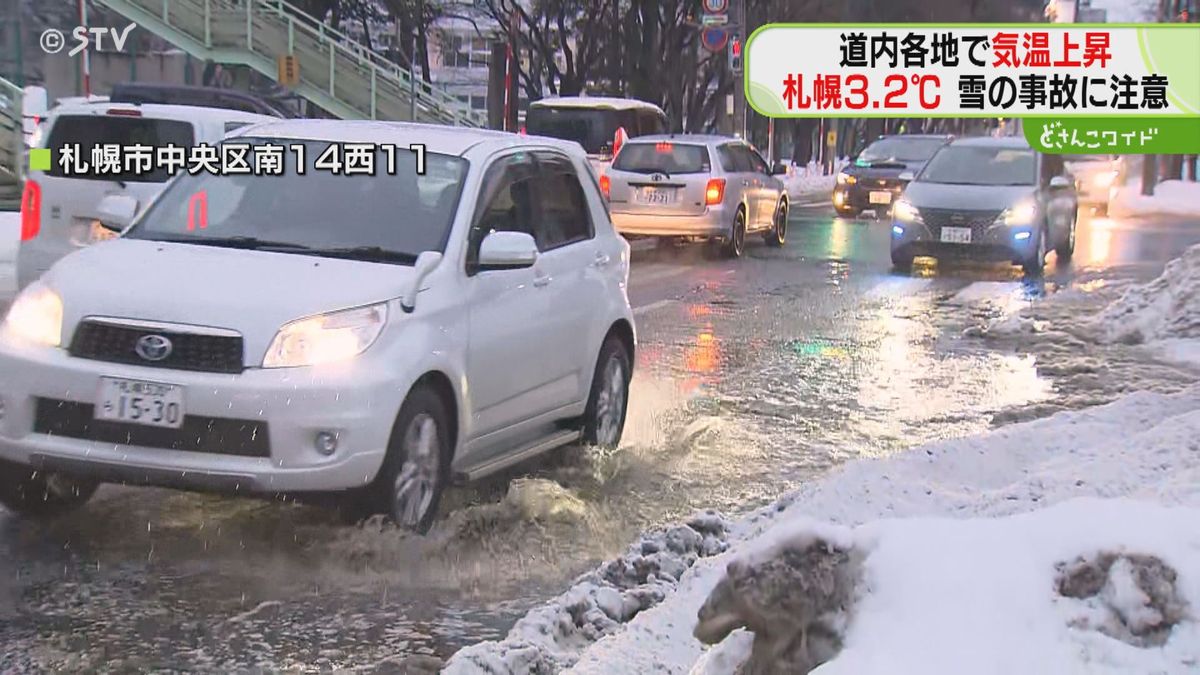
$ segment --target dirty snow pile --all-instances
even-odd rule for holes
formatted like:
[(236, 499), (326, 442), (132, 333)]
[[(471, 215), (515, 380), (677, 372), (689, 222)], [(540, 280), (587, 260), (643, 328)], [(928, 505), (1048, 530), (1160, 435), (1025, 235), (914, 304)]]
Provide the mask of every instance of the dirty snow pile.
[(1189, 248), (1181, 257), (1170, 262), (1158, 278), (1146, 284), (1133, 287), (1098, 316), (1097, 322), (1106, 341), (1130, 344), (1146, 344), (1184, 360), (1200, 360), (1200, 245)]
[[(789, 164), (788, 172), (783, 178), (788, 195), (793, 198), (814, 196), (820, 194), (831, 193), (835, 185), (837, 170), (826, 176), (820, 163), (812, 162), (806, 166), (794, 163)], [(837, 163), (838, 171), (845, 163), (844, 159)]]
[(1156, 185), (1152, 196), (1141, 195), (1141, 179), (1137, 178), (1120, 187), (1113, 197), (1109, 206), (1109, 213), (1114, 216), (1129, 216), (1159, 214), (1188, 216), (1200, 214), (1200, 182), (1173, 180), (1164, 181)]
[(601, 620), (600, 640), (580, 639), (581, 616), (600, 604), (587, 598), (595, 583), (585, 580), (549, 607), (527, 616), (506, 642), (480, 645), (456, 656), (461, 672), (510, 673), (519, 640), (529, 640), (528, 654), (554, 654), (522, 672), (606, 674), (656, 672), (707, 675), (774, 672), (872, 675), (1140, 673), (1200, 673), (1200, 384), (1174, 394), (1134, 393), (1109, 404), (1001, 428), (988, 434), (926, 445), (892, 458), (852, 462), (770, 506), (728, 525), (725, 553), (700, 558), (674, 582), (655, 588), (670, 595), (621, 624)]
[(694, 516), (687, 523), (648, 533), (624, 555), (579, 578), (567, 592), (519, 620), (504, 641), (486, 642), (461, 650), (452, 657), (442, 672), (452, 674), (490, 673), (496, 675), (524, 675), (530, 673), (557, 673), (570, 666), (585, 648), (605, 636), (617, 632), (627, 622), (668, 596), (683, 574), (701, 558), (713, 556), (725, 551), (728, 523), (716, 513), (708, 512)]

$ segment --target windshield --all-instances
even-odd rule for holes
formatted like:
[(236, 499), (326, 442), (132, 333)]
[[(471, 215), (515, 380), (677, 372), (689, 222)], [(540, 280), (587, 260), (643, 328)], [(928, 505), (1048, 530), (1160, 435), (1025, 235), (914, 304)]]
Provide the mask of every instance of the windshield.
[(1037, 172), (1036, 153), (1031, 149), (963, 145), (945, 147), (932, 158), (918, 177), (918, 182), (971, 185), (1035, 185)]
[(631, 143), (622, 148), (612, 167), (617, 170), (641, 173), (660, 173), (673, 174), (706, 173), (711, 171), (709, 152), (705, 146), (695, 145), (684, 145), (667, 142), (658, 143)]
[(936, 138), (915, 138), (893, 137), (878, 140), (865, 148), (859, 156), (858, 161), (864, 163), (891, 161), (926, 161), (946, 142), (942, 139)]
[(1113, 160), (1115, 156), (1107, 155), (1062, 155), (1062, 159), (1066, 162), (1107, 162)]
[[(53, 149), (57, 156), (65, 146), (78, 146), (80, 158), (90, 163), (95, 146), (119, 146), (123, 148), (139, 145), (156, 148), (174, 145), (186, 147), (194, 145), (194, 131), (191, 122), (150, 118), (86, 115), (62, 115), (54, 121), (44, 147)], [(46, 174), (55, 177), (112, 181), (162, 183), (172, 177), (165, 166), (157, 166), (149, 173), (128, 172), (124, 173), (90, 172), (64, 174), (61, 164), (53, 162)]]
[(613, 140), (618, 127), (624, 127), (628, 135), (635, 135), (635, 111), (604, 109), (565, 107), (531, 106), (526, 116), (526, 129), (529, 134), (551, 137), (578, 142), (588, 154), (600, 154), (610, 151)]
[[(417, 175), (417, 154), (403, 147), (395, 149), (395, 171), (389, 174), (388, 153), (381, 149), (374, 151), (375, 172), (348, 175), (332, 172), (319, 158), (331, 145), (325, 142), (289, 142), (286, 146), (239, 138), (237, 144), (251, 142), (250, 165), (255, 166), (257, 154), (283, 155), (282, 174), (185, 175), (176, 180), (124, 236), (128, 238), (192, 243), (408, 264), (422, 251), (443, 251), (455, 215), (467, 167), (465, 159), (426, 152), (424, 175)], [(296, 146), (304, 147), (304, 175), (297, 174)]]

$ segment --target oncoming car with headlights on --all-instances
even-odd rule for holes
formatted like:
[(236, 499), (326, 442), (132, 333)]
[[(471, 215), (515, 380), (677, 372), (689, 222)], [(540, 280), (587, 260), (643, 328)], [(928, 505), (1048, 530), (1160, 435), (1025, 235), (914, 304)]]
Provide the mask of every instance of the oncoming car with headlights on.
[[(239, 138), (256, 152), (283, 148), (282, 175), (182, 175), (156, 201), (114, 239), (68, 255), (17, 297), (0, 331), (0, 505), (22, 514), (58, 513), (84, 503), (100, 482), (111, 482), (242, 493), (336, 493), (355, 514), (383, 513), (411, 529), (427, 530), (449, 481), (477, 479), (562, 445), (578, 442), (614, 447), (623, 427), (636, 345), (627, 294), (629, 248), (612, 227), (586, 155), (575, 143), (502, 133), (399, 123), (298, 120), (252, 126)], [(374, 145), (376, 172), (349, 176), (318, 167), (325, 152), (349, 143)]]
[(1041, 274), (1049, 250), (1055, 250), (1060, 262), (1068, 261), (1074, 252), (1077, 208), (1073, 182), (1065, 173), (1061, 157), (1036, 153), (1022, 138), (981, 137), (959, 139), (941, 148), (907, 186), (894, 207), (890, 254), (895, 267), (906, 270), (916, 256), (963, 257), (1018, 263), (1031, 275)]

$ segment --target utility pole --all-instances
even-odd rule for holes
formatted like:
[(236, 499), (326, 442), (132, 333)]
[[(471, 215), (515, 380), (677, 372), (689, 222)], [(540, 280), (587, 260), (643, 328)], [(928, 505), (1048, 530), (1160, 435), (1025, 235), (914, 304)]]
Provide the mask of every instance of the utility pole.
[(737, 62), (738, 67), (732, 69), (734, 106), (733, 107), (733, 130), (734, 134), (744, 139), (746, 138), (746, 105), (744, 79), (742, 65), (742, 36), (746, 34), (746, 0), (731, 0), (733, 20), (735, 25), (734, 32), (729, 44), (729, 50), (736, 50), (737, 54), (731, 54), (730, 64)]

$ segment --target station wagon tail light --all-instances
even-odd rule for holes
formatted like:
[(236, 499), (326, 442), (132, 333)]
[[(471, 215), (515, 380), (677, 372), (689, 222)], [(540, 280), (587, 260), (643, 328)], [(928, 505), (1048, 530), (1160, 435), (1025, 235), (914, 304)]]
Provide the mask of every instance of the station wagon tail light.
[(21, 223), (21, 241), (29, 241), (37, 237), (40, 230), (41, 210), (41, 189), (39, 184), (33, 180), (27, 178), (20, 203)]
[(628, 137), (624, 127), (619, 127), (614, 135), (612, 150), (612, 155), (614, 159), (620, 151)]
[(708, 181), (705, 192), (705, 205), (708, 206), (716, 205), (722, 202), (726, 183), (725, 179), (715, 178)]
[(107, 110), (107, 115), (131, 117), (142, 117), (142, 113), (140, 110), (132, 109), (126, 109), (112, 108)]
[(610, 178), (606, 175), (600, 175), (599, 181), (600, 189), (604, 198), (608, 199), (610, 198), (611, 184)]

